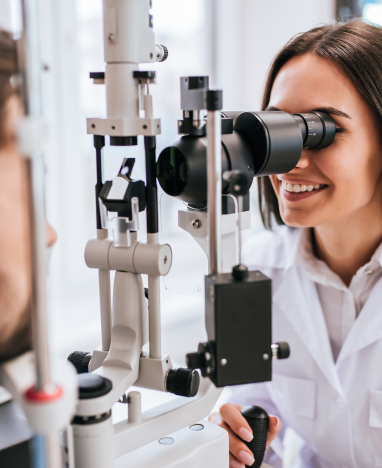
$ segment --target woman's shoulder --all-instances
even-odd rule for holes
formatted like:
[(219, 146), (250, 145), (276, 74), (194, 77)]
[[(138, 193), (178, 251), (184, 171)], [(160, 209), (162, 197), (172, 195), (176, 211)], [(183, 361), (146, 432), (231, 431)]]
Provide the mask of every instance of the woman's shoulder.
[(267, 268), (284, 269), (287, 263), (288, 258), (294, 249), (301, 230), (298, 228), (294, 228), (285, 225), (274, 228), (272, 231), (266, 230), (256, 234), (244, 243), (242, 253), (243, 261), (250, 269)]

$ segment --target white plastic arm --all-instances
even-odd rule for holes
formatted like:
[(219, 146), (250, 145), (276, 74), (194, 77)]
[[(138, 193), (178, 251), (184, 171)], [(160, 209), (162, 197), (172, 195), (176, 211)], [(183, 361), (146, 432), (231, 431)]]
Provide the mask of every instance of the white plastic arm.
[(142, 419), (138, 423), (121, 422), (114, 425), (115, 456), (118, 457), (122, 455), (178, 430), (188, 425), (190, 425), (206, 417), (212, 410), (223, 389), (224, 388), (216, 388), (214, 384), (207, 378), (202, 378), (198, 394), (193, 398), (189, 398), (179, 397), (173, 400), (146, 411), (142, 415)]

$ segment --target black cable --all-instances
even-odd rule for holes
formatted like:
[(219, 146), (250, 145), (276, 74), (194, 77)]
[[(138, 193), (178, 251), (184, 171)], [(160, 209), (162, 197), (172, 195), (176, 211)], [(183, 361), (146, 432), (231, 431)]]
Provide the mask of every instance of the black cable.
[(96, 204), (96, 221), (97, 229), (102, 229), (99, 205), (99, 194), (103, 186), (103, 166), (102, 153), (102, 149), (105, 145), (105, 137), (100, 135), (94, 135), (94, 146), (96, 150), (96, 164), (97, 182), (95, 186)]
[(147, 233), (158, 233), (158, 206), (157, 195), (156, 172), (156, 136), (145, 136), (144, 139), (146, 162), (146, 197), (147, 207), (146, 211), (147, 221)]

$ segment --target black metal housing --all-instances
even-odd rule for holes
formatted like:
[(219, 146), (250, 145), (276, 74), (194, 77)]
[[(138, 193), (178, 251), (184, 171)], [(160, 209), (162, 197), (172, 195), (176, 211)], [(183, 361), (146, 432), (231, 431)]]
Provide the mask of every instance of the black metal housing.
[[(230, 273), (205, 276), (206, 303), (205, 316), (208, 340), (214, 351), (215, 371), (210, 373), (210, 377), (214, 384), (218, 387), (267, 381), (271, 380), (271, 280), (259, 271), (250, 271), (247, 279), (237, 282)], [(255, 330), (261, 330), (261, 333), (255, 334)], [(245, 331), (253, 330), (254, 334)], [(264, 355), (269, 356), (264, 360)]]
[[(303, 148), (312, 149), (321, 149), (327, 147), (333, 142), (335, 134), (335, 125), (330, 115), (323, 112), (311, 112), (291, 115), (285, 112), (277, 111), (266, 111), (262, 112), (222, 112), (222, 122), (226, 121), (233, 125), (233, 132), (222, 134), (222, 174), (227, 170), (237, 170), (248, 173), (251, 177), (285, 173), (289, 172), (298, 164)], [(207, 144), (206, 138), (201, 137), (205, 127), (199, 130), (201, 135), (186, 136), (182, 137), (171, 146), (164, 149), (159, 156), (157, 164), (157, 178), (162, 188), (167, 194), (178, 198), (190, 204), (204, 204), (207, 196), (207, 166), (206, 162)], [(187, 126), (191, 131), (192, 121), (187, 124), (184, 119), (180, 127), (184, 132)], [(227, 184), (223, 182), (223, 193), (228, 193)]]
[[(207, 197), (207, 139), (187, 135), (179, 139), (175, 144), (164, 149), (159, 156), (157, 164), (157, 178), (163, 190), (168, 194), (184, 201), (192, 205), (206, 205)], [(254, 175), (252, 158), (249, 146), (245, 144), (244, 140), (237, 132), (222, 134), (222, 173), (228, 170), (237, 170), (249, 172), (252, 180)], [(223, 180), (223, 194), (228, 193), (228, 183)], [(239, 146), (240, 151), (236, 151)]]

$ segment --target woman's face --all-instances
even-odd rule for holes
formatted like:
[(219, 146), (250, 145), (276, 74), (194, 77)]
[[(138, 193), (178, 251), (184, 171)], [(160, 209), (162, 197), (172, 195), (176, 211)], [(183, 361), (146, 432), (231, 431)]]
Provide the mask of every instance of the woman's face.
[[(320, 150), (310, 150), (304, 149), (298, 165), (288, 173), (270, 177), (278, 199), (281, 216), (285, 223), (292, 226), (314, 227), (341, 218), (357, 214), (367, 206), (375, 206), (381, 209), (382, 191), (382, 158), (379, 131), (375, 116), (352, 84), (333, 63), (312, 54), (306, 54), (289, 60), (282, 68), (275, 79), (268, 108), (273, 108), (290, 113), (327, 109), (339, 130), (336, 134), (334, 142), (327, 148)], [(319, 186), (318, 191), (308, 186)]]
[[(2, 223), (0, 233), (0, 362), (24, 349), (28, 346), (29, 306), (31, 291), (30, 249), (30, 239), (31, 231), (29, 223), (28, 200), (28, 183), (26, 161), (19, 151), (16, 142), (15, 129), (19, 121), (23, 116), (23, 111), (19, 97), (11, 96), (5, 104), (5, 118), (2, 122), (4, 140), (0, 148), (0, 218)], [(56, 235), (51, 226), (47, 225), (47, 231), (48, 247), (54, 244)]]

